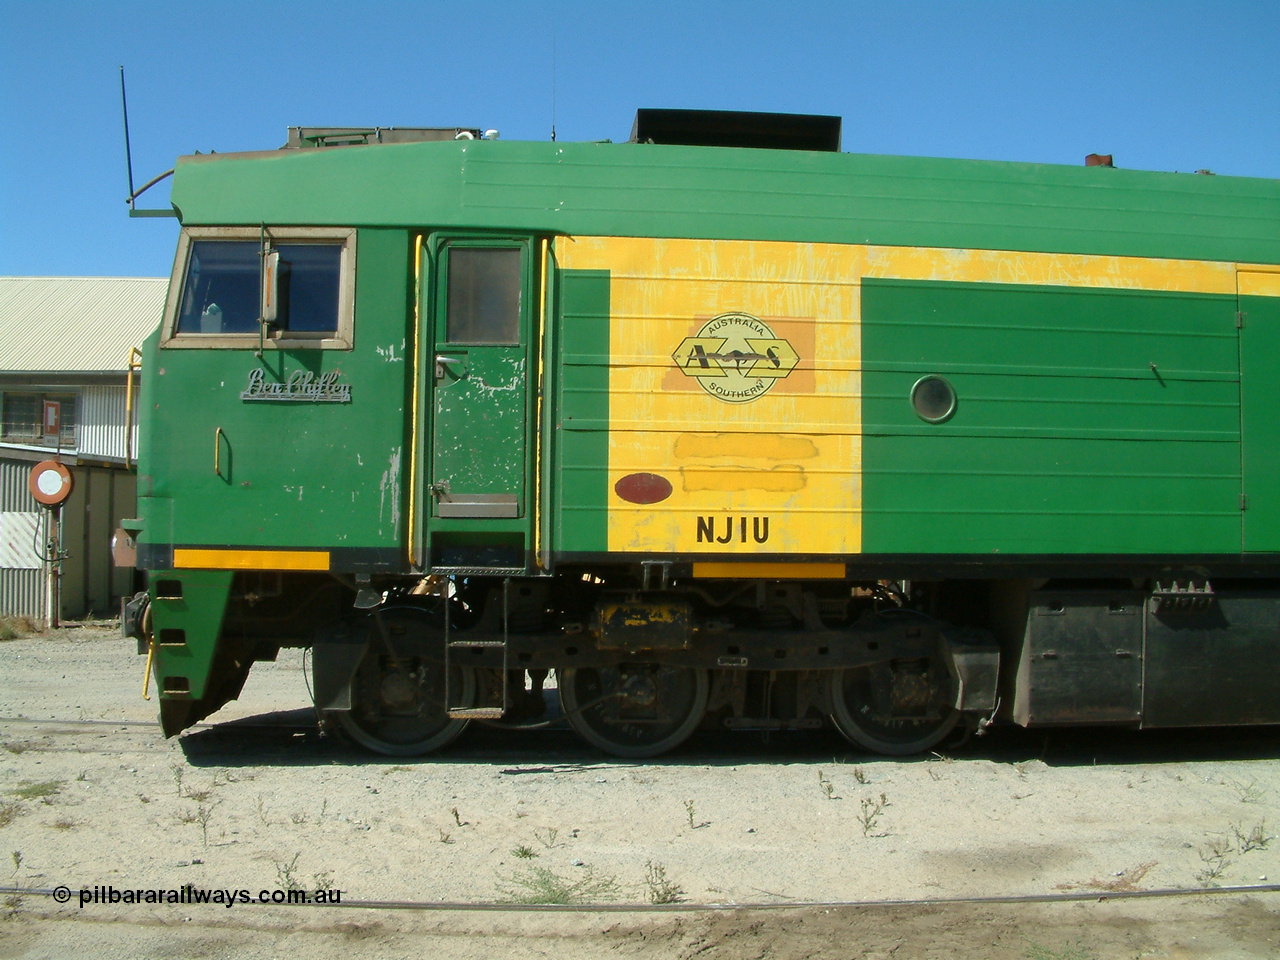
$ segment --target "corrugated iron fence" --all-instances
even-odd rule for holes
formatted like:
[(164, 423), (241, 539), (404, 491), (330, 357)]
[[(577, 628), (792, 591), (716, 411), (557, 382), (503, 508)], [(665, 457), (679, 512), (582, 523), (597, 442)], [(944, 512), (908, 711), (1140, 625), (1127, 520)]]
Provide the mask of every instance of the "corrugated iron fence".
[[(60, 617), (64, 619), (109, 618), (118, 615), (120, 597), (131, 594), (135, 588), (134, 571), (115, 569), (110, 552), (111, 535), (122, 518), (135, 516), (136, 478), (125, 470), (103, 467), (77, 466), (71, 468), (75, 487), (63, 510), (62, 549), (68, 555), (62, 565)], [(42, 619), (45, 615), (45, 571), (41, 556), (46, 536), (44, 511), (31, 496), (26, 485), (33, 462), (0, 459), (0, 615), (16, 615)]]

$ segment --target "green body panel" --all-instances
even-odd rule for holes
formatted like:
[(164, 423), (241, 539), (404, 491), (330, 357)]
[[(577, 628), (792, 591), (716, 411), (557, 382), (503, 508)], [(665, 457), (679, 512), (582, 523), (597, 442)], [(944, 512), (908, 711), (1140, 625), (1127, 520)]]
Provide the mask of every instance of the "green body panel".
[(1280, 419), (1277, 415), (1277, 398), (1280, 381), (1280, 297), (1240, 297), (1239, 305), (1242, 316), (1241, 345), (1241, 416), (1244, 445), (1243, 467), (1246, 508), (1244, 515), (1244, 550), (1249, 551), (1280, 551), (1280, 496), (1276, 496), (1276, 486), (1280, 479)]
[(593, 271), (562, 271), (559, 275), (560, 352), (556, 404), (554, 461), (556, 466), (554, 535), (556, 549), (567, 552), (604, 552), (607, 548), (610, 281), (608, 273)]
[[(1240, 549), (1240, 433), (1235, 298), (1113, 290), (946, 283), (863, 281), (863, 552), (902, 554), (1237, 553)], [(912, 385), (927, 374), (942, 374), (953, 384), (958, 399), (954, 416), (940, 424), (918, 418), (910, 401)]]
[(186, 224), (325, 224), (515, 230), (585, 235), (787, 240), (1128, 255), (1280, 263), (1280, 181), (1036, 164), (642, 144), (572, 144), (469, 141), (182, 158), (170, 196)]
[[(151, 609), (156, 643), (153, 670), (157, 684), (162, 691), (168, 691), (173, 678), (184, 679), (188, 688), (183, 699), (198, 700), (204, 697), (232, 583), (232, 573), (219, 571), (153, 571), (151, 577)], [(157, 583), (168, 580), (182, 584), (181, 597), (157, 597)], [(170, 631), (182, 631), (183, 643), (170, 642), (178, 638)]]
[[(145, 523), (140, 544), (225, 545), (289, 548), (400, 547), (403, 535), (402, 470), (406, 440), (406, 338), (412, 274), (404, 231), (366, 230), (360, 231), (354, 350), (267, 350), (259, 360), (252, 349), (147, 349), (139, 469), (140, 511)], [(351, 385), (350, 403), (248, 402), (240, 398), (251, 370), (264, 369), (267, 381), (283, 381), (296, 371), (340, 373), (340, 382)]]

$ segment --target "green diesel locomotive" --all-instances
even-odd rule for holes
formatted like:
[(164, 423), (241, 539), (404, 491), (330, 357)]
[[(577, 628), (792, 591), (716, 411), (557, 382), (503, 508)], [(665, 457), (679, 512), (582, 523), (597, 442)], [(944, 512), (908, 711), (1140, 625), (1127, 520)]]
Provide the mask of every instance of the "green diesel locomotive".
[(472, 718), (512, 723), (538, 716), (551, 670), (568, 723), (594, 745), (627, 758), (660, 754), (704, 724), (741, 729), (835, 728), (863, 748), (892, 754), (920, 751), (986, 722), (1155, 726), (1280, 723), (1280, 422), (1273, 403), (1280, 374), (1280, 181), (1112, 169), (840, 154), (838, 118), (641, 110), (630, 143), (507, 143), (470, 130), (296, 129), (280, 151), (182, 157), (170, 193), (182, 229), (164, 319), (143, 350), (137, 519), (125, 524), (150, 585), (125, 611), (158, 686), (164, 733), (172, 736), (237, 696), (252, 664), (287, 646), (311, 646), (317, 710), (361, 744), (388, 755), (422, 754), (450, 742)]

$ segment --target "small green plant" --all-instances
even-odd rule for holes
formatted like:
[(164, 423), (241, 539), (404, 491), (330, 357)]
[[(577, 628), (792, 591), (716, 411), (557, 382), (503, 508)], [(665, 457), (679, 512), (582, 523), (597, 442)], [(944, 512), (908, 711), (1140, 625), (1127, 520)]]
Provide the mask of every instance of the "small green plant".
[(454, 842), (450, 833), (442, 828), (438, 828), (439, 838), (439, 842), (446, 844), (451, 844)]
[(885, 793), (881, 792), (878, 799), (865, 797), (860, 800), (860, 810), (856, 817), (857, 821), (862, 828), (864, 837), (871, 836), (885, 808), (890, 805)]
[(189, 808), (182, 808), (175, 815), (179, 822), (183, 824), (190, 824), (199, 822), (199, 814)]
[(526, 844), (521, 844), (511, 850), (512, 855), (519, 859), (532, 859), (540, 856), (532, 847)]
[(645, 882), (649, 902), (653, 904), (671, 904), (681, 902), (684, 891), (679, 886), (667, 879), (665, 865), (647, 860)]
[(1062, 950), (1058, 951), (1028, 941), (1027, 956), (1028, 960), (1094, 960), (1095, 955), (1089, 952), (1079, 941), (1066, 945)]
[(518, 904), (554, 904), (561, 905), (597, 903), (616, 899), (619, 892), (619, 885), (614, 877), (597, 875), (589, 866), (581, 877), (574, 878), (560, 875), (547, 867), (531, 865), (506, 878), (500, 878), (498, 884), (499, 895), (503, 902)]
[(462, 820), (458, 809), (455, 805), (450, 811), (457, 827), (461, 828), (468, 825), (468, 822)]
[(555, 847), (558, 834), (557, 828), (548, 826), (541, 831), (534, 829), (534, 837), (546, 848), (551, 849)]
[(53, 828), (60, 831), (68, 831), (73, 829), (80, 824), (74, 819), (67, 816), (63, 816), (54, 821), (52, 825)]
[(177, 794), (180, 799), (183, 795), (182, 784), (184, 773), (184, 768), (179, 764), (173, 764), (171, 767), (171, 773), (174, 780)]
[(49, 801), (60, 792), (62, 785), (60, 781), (44, 781), (38, 782), (28, 781), (9, 791), (11, 795), (21, 800), (40, 800)]
[(313, 882), (316, 890), (327, 892), (333, 888), (334, 881), (332, 871), (323, 871), (313, 875)]
[(77, 775), (76, 780), (78, 782), (83, 782), (87, 781), (87, 770), (83, 770)]
[(835, 794), (835, 790), (833, 782), (828, 778), (826, 778), (824, 772), (819, 770), (818, 778), (820, 787), (828, 800), (838, 800), (843, 798)]
[(684, 807), (686, 812), (688, 824), (691, 829), (695, 827), (695, 805), (694, 800), (690, 799), (684, 800)]
[(273, 861), (276, 868), (278, 885), (284, 890), (301, 890), (302, 886), (295, 873), (300, 854), (296, 852), (292, 859), (287, 864), (283, 861)]
[(870, 781), (865, 771), (862, 767), (853, 767), (852, 774), (856, 782), (860, 785), (867, 785)]
[(290, 821), (295, 825), (302, 825), (308, 822), (308, 814), (304, 811), (299, 811), (290, 814)]
[(1266, 831), (1266, 823), (1265, 819), (1246, 829), (1241, 825), (1233, 825), (1232, 830), (1239, 853), (1244, 854), (1256, 849), (1265, 849), (1273, 837), (1268, 835)]

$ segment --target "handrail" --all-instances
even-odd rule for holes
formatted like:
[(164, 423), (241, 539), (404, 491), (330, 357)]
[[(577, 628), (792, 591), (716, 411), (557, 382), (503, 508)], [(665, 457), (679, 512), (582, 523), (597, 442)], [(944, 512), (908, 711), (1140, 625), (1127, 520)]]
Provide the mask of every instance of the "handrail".
[(126, 469), (134, 468), (133, 457), (133, 434), (134, 430), (133, 415), (133, 402), (134, 374), (135, 370), (140, 372), (142, 364), (142, 353), (137, 347), (131, 347), (127, 365), (125, 437), (126, 441), (125, 460)]

